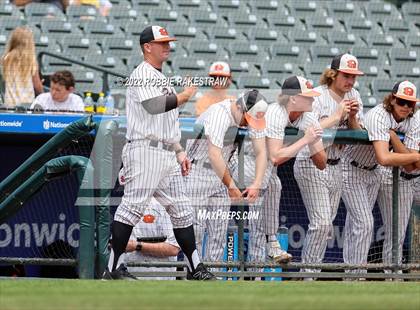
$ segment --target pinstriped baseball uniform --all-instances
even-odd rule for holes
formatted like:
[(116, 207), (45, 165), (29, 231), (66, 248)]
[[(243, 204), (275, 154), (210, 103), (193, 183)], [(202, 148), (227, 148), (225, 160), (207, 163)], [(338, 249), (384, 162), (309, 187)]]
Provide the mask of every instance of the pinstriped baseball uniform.
[[(302, 251), (302, 263), (321, 263), (324, 257), (327, 245), (327, 241), (331, 236), (333, 232), (333, 228), (332, 224), (335, 218), (338, 208), (342, 192), (342, 167), (340, 161), (343, 155), (343, 149), (338, 145), (332, 143), (333, 140), (324, 141), (324, 145), (328, 159), (327, 163), (327, 167), (323, 170), (318, 169), (310, 158), (300, 158), (295, 161), (294, 172), (308, 216), (309, 224)], [(338, 104), (331, 95), (327, 85), (323, 85), (313, 89), (322, 95), (314, 98), (313, 107), (313, 112), (319, 121), (329, 117), (334, 114), (338, 107)], [(356, 99), (359, 103), (358, 119), (362, 121), (362, 114), (363, 108), (360, 96), (357, 90), (353, 89), (344, 95), (344, 99)], [(348, 128), (348, 121), (346, 119), (337, 126), (330, 127), (331, 130), (344, 129)], [(308, 272), (313, 270), (303, 270)]]
[[(345, 263), (356, 264), (367, 264), (367, 257), (372, 238), (374, 224), (372, 210), (378, 194), (381, 178), (380, 170), (376, 168), (377, 162), (373, 145), (362, 145), (360, 146), (350, 146), (345, 155), (345, 161), (343, 167), (344, 182), (343, 197), (347, 211), (346, 221), (344, 229), (343, 258)], [(384, 108), (381, 104), (369, 110), (365, 117), (365, 126), (368, 132), (370, 141), (390, 141), (389, 130), (394, 129), (404, 133), (408, 132), (412, 124), (413, 119), (407, 119), (399, 123), (395, 121), (391, 113), (387, 112)]]
[[(268, 161), (266, 171), (260, 189), (259, 197), (255, 203), (249, 205), (249, 210), (253, 212), (259, 212), (259, 219), (249, 220), (248, 227), (250, 235), (248, 247), (248, 253), (249, 261), (261, 262), (265, 261), (266, 256), (265, 249), (265, 232), (264, 225), (267, 219), (264, 216), (267, 207), (272, 208), (272, 205), (279, 205), (280, 198), (281, 182), (278, 191), (279, 195), (271, 195), (270, 196), (269, 187), (270, 182), (273, 177), (278, 178), (276, 174), (276, 169), (270, 161)], [(244, 183), (246, 187), (252, 184), (254, 180), (256, 167), (256, 158), (251, 141), (245, 139), (244, 146)], [(239, 169), (238, 154), (236, 151), (229, 164), (230, 170), (235, 181), (238, 185), (239, 176), (238, 178)], [(257, 139), (266, 138), (265, 130), (263, 131), (257, 132), (251, 129), (249, 132), (251, 137)], [(279, 200), (274, 200), (277, 196)], [(274, 196), (274, 199), (269, 199), (273, 197)], [(277, 228), (275, 234), (277, 233)]]
[[(169, 145), (180, 141), (181, 135), (178, 118), (178, 109), (174, 109), (168, 112), (154, 115), (147, 112), (142, 105), (141, 102), (154, 97), (170, 94), (176, 92), (172, 87), (149, 84), (140, 87), (136, 85), (127, 87), (127, 132), (126, 137), (128, 141), (123, 149), (122, 154), (126, 182), (124, 190), (124, 195), (115, 215), (115, 221), (134, 226), (142, 217), (145, 207), (149, 205), (151, 197), (154, 196), (168, 211), (174, 228), (182, 228), (192, 225), (193, 217), (189, 199), (185, 194), (183, 179), (173, 151), (167, 150)], [(149, 80), (163, 81), (167, 78), (159, 71), (146, 62), (142, 62), (133, 72), (129, 78), (137, 82)], [(149, 145), (154, 140), (154, 146)]]
[[(220, 179), (211, 167), (210, 161), (208, 157), (208, 141), (205, 139), (200, 139), (188, 144), (187, 151), (188, 157), (193, 161), (192, 168), (188, 176), (185, 177), (187, 191), (187, 195), (191, 198), (195, 214), (194, 227), (198, 253), (202, 254), (203, 239), (206, 228), (208, 235), (206, 249), (204, 260), (209, 261), (222, 261), (224, 248), (226, 244), (226, 236), (228, 224), (228, 220), (199, 218), (199, 215), (205, 212), (213, 213), (219, 210), (228, 212), (230, 208), (230, 200), (227, 189)], [(204, 128), (204, 133), (209, 141), (214, 145), (222, 150), (222, 156), (227, 164), (236, 147), (232, 144), (224, 144), (224, 138), (227, 130), (231, 127), (237, 126), (231, 113), (231, 100), (227, 99), (219, 103), (214, 104), (207, 109), (196, 121), (197, 124), (201, 124)]]
[[(304, 131), (311, 126), (320, 127), (320, 126), (315, 114), (311, 112), (306, 112), (293, 122), (290, 121), (288, 112), (284, 106), (277, 103), (274, 103), (269, 106), (266, 117), (267, 123), (267, 137), (270, 138), (280, 140), (284, 140), (286, 127), (291, 127), (299, 129), (300, 131)], [(279, 208), (281, 184), (280, 180), (278, 177), (275, 169), (270, 180), (270, 185), (269, 192), (270, 198), (266, 201), (271, 201), (270, 205), (265, 207), (264, 217), (266, 220), (265, 230), (267, 235), (276, 234), (279, 226)], [(297, 155), (297, 159), (302, 160), (309, 158), (310, 154), (309, 148), (306, 145)], [(275, 198), (278, 203), (272, 203)]]
[[(416, 179), (419, 179), (420, 177), (409, 179), (415, 175), (420, 175), (420, 171), (416, 171), (407, 174), (403, 171), (400, 175), (399, 180), (399, 197), (398, 234), (398, 263), (402, 263), (402, 249), (409, 220), (415, 193), (420, 191), (418, 186), (416, 190)], [(392, 264), (392, 199), (393, 193), (392, 186), (393, 180), (391, 167), (381, 167), (382, 179), (378, 199), (378, 203), (380, 208), (384, 226), (385, 233), (382, 256), (385, 264)], [(420, 114), (418, 113), (409, 121), (410, 127), (405, 136), (404, 143), (407, 149), (419, 151), (420, 135)]]
[[(179, 246), (175, 238), (172, 225), (168, 214), (164, 208), (152, 197), (151, 203), (145, 210), (145, 214), (154, 216), (155, 220), (151, 223), (143, 219), (134, 227), (130, 239), (135, 240), (139, 237), (143, 238), (146, 237), (167, 237), (165, 243), (175, 246), (179, 248)], [(138, 262), (163, 261), (161, 262), (170, 261), (177, 261), (177, 256), (165, 257), (161, 257), (149, 255), (145, 255), (140, 252), (136, 251), (125, 254), (125, 262)], [(129, 272), (144, 272), (146, 271), (151, 272), (155, 271), (159, 272), (166, 271), (176, 271), (176, 267), (166, 267), (162, 268), (156, 267), (128, 267)], [(175, 277), (142, 277), (141, 280), (175, 280)]]

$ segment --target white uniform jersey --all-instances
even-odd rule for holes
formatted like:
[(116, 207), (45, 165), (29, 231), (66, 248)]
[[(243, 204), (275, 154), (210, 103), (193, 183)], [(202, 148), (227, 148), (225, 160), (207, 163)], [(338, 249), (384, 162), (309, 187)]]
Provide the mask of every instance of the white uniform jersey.
[(180, 141), (181, 135), (178, 118), (179, 114), (178, 108), (172, 110), (164, 113), (152, 115), (146, 111), (142, 104), (145, 100), (164, 95), (168, 95), (176, 93), (174, 88), (165, 84), (167, 77), (147, 62), (143, 61), (132, 73), (129, 81), (133, 83), (127, 89), (126, 101), (127, 117), (127, 132), (126, 136), (127, 140), (139, 140), (143, 139), (158, 140), (167, 143), (175, 143)]
[[(133, 229), (130, 240), (136, 240), (137, 238), (166, 237), (165, 243), (175, 246), (179, 248), (179, 246), (175, 238), (170, 218), (164, 207), (157, 202), (156, 199), (152, 198), (150, 206), (145, 209), (143, 217)], [(163, 261), (161, 262), (170, 261), (177, 261), (177, 256), (165, 257), (160, 257), (149, 255), (145, 255), (137, 251), (126, 253), (125, 258), (126, 262), (142, 262)], [(149, 272), (156, 271), (160, 272), (165, 271), (176, 271), (176, 268), (172, 267), (161, 268), (157, 267), (130, 267), (129, 272), (143, 272), (147, 271)], [(157, 280), (158, 279), (171, 279), (166, 277), (145, 277), (141, 279)], [(145, 220), (145, 218), (154, 218), (153, 222)]]
[[(369, 137), (369, 141), (390, 141), (390, 136), (389, 131), (390, 129), (404, 133), (408, 133), (417, 121), (413, 118), (407, 118), (401, 122), (397, 122), (391, 113), (386, 111), (383, 105), (381, 104), (368, 111), (365, 117), (365, 126), (368, 132)], [(350, 161), (355, 160), (359, 165), (363, 165), (368, 167), (377, 164), (373, 145), (361, 145), (353, 146), (355, 145), (349, 147), (348, 151), (346, 152), (346, 156)]]
[[(227, 163), (235, 150), (235, 145), (231, 144), (224, 145), (225, 134), (230, 127), (237, 127), (231, 112), (231, 99), (227, 99), (219, 103), (214, 104), (207, 109), (196, 121), (196, 123), (202, 125), (204, 128), (204, 134), (211, 143), (222, 150), (223, 157)], [(208, 161), (208, 144), (207, 140), (202, 138), (198, 140), (190, 145), (187, 150), (189, 158), (199, 161)]]
[[(405, 137), (403, 142), (406, 148), (409, 149), (419, 151), (420, 147), (420, 114), (418, 111), (413, 117), (411, 123), (410, 129), (405, 133)], [(392, 183), (392, 167), (381, 167), (381, 172), (384, 177), (384, 181), (387, 181), (388, 183)], [(410, 172), (410, 174), (419, 174), (420, 172), (418, 170)]]
[[(285, 106), (281, 105), (277, 103), (274, 103), (269, 105), (266, 115), (266, 133), (267, 137), (280, 140), (284, 140), (286, 127), (292, 127), (297, 129), (301, 131), (304, 131), (311, 126), (316, 127), (321, 127), (317, 119), (315, 114), (311, 112), (304, 112), (299, 118), (292, 122), (290, 121), (288, 113)], [(310, 153), (309, 149), (306, 145), (297, 155), (297, 159), (306, 159), (310, 157)]]
[[(325, 118), (327, 118), (334, 114), (337, 109), (338, 104), (331, 95), (327, 85), (322, 85), (315, 88), (314, 90), (320, 93), (322, 95), (314, 98), (313, 107), (313, 112), (316, 116), (319, 121)], [(363, 123), (363, 106), (361, 98), (359, 92), (353, 88), (345, 94), (344, 99), (356, 99), (359, 104), (359, 111), (357, 116), (359, 121)], [(324, 144), (328, 159), (338, 159), (342, 157), (343, 152), (344, 148), (340, 148), (332, 143)], [(342, 129), (348, 129), (348, 119), (346, 118), (336, 126), (329, 128), (333, 130)]]

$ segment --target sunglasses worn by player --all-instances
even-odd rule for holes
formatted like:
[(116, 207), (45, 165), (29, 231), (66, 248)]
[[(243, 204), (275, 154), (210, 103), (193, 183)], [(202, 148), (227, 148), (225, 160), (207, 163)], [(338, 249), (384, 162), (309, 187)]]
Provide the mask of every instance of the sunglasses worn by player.
[(396, 104), (402, 107), (406, 106), (406, 105), (410, 108), (414, 108), (416, 106), (416, 102), (415, 101), (411, 101), (399, 98), (396, 98)]

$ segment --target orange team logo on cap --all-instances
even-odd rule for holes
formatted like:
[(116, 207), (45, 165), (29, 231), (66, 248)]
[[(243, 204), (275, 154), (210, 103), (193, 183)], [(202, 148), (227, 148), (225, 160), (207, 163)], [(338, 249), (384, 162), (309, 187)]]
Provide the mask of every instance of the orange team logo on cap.
[(164, 28), (160, 28), (159, 31), (162, 36), (168, 36), (168, 33), (166, 29)]
[(413, 96), (414, 92), (414, 89), (410, 87), (406, 87), (403, 89), (403, 93), (408, 96)]
[(306, 83), (305, 83), (307, 88), (309, 89), (313, 89), (313, 85), (308, 81), (306, 81)]
[(217, 71), (222, 71), (224, 68), (222, 64), (217, 64), (214, 69)]
[(143, 222), (148, 223), (153, 223), (155, 220), (155, 216), (154, 216), (150, 214), (145, 214), (143, 217)]
[(347, 66), (350, 68), (354, 69), (358, 66), (357, 65), (355, 60), (348, 60), (347, 62)]

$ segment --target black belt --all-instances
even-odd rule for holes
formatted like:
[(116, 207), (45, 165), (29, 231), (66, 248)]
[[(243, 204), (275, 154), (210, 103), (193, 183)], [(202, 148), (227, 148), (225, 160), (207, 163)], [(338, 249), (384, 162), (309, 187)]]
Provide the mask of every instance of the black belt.
[(327, 163), (328, 165), (332, 165), (332, 166), (336, 165), (340, 162), (340, 158), (336, 159), (327, 159)]
[(191, 162), (191, 164), (200, 164), (200, 166), (202, 166), (204, 168), (208, 169), (212, 169), (212, 165), (210, 163), (206, 162), (205, 162), (201, 164), (196, 160), (194, 158)]
[(365, 166), (356, 162), (357, 161), (352, 161), (350, 164), (355, 167), (370, 171), (371, 171), (377, 168), (378, 165), (376, 164), (372, 166)]
[[(173, 149), (171, 144), (166, 144), (160, 141), (154, 140), (142, 140), (147, 142), (145, 143), (152, 147), (159, 148), (164, 149), (162, 150), (172, 151)], [(126, 142), (131, 143), (138, 141), (143, 141), (141, 140), (129, 140)]]
[(415, 178), (420, 177), (420, 174), (410, 174), (403, 172), (402, 173), (401, 171), (400, 176), (403, 178), (407, 180), (411, 180)]

